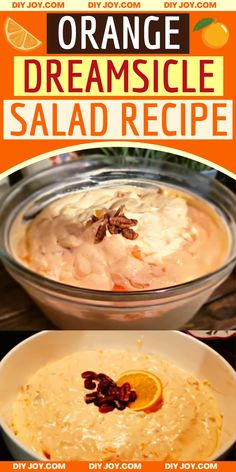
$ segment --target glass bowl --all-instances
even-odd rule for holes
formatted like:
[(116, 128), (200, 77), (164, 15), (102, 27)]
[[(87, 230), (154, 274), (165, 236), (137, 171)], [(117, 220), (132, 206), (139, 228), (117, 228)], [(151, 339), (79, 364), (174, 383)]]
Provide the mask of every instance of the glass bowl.
[[(0, 209), (0, 255), (7, 270), (21, 285), (55, 326), (65, 329), (177, 329), (182, 327), (200, 308), (208, 299), (216, 288), (228, 277), (234, 266), (236, 258), (236, 199), (232, 192), (215, 180), (182, 166), (162, 161), (150, 161), (140, 158), (113, 156), (115, 157), (94, 156), (51, 168), (24, 179), (8, 192)], [(231, 241), (230, 252), (224, 264), (217, 270), (202, 277), (186, 283), (156, 290), (150, 290), (123, 292), (116, 292), (77, 288), (44, 277), (28, 269), (15, 258), (10, 248), (10, 236), (12, 224), (20, 211), (31, 218), (55, 199), (71, 192), (111, 185), (132, 185), (148, 187), (154, 187), (161, 183), (192, 194), (203, 199), (213, 206), (224, 220), (228, 228)], [(200, 325), (196, 328), (201, 329)]]

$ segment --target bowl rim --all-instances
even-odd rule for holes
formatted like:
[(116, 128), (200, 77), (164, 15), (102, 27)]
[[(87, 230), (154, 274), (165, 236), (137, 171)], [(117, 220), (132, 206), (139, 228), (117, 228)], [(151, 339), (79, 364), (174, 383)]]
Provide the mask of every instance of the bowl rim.
[[(191, 342), (200, 346), (217, 358), (222, 364), (233, 376), (236, 380), (236, 372), (234, 368), (216, 351), (201, 340), (196, 338), (192, 336), (187, 333), (176, 330), (167, 330), (166, 334), (170, 332), (174, 332), (178, 336), (182, 337), (184, 343), (185, 338)], [(0, 427), (7, 438), (11, 440), (22, 452), (27, 454), (35, 458), (35, 460), (46, 461), (48, 460), (41, 456), (22, 443), (14, 434), (1, 415), (0, 416)], [(1, 359), (0, 364), (0, 376), (1, 374), (1, 369), (2, 365), (6, 363), (11, 356), (16, 354), (17, 350), (24, 346), (26, 344), (31, 341), (32, 342), (36, 338), (46, 336), (44, 335), (52, 331), (50, 330), (44, 330), (29, 336), (15, 346)], [(225, 455), (233, 446), (236, 442), (236, 430), (235, 435), (227, 441), (225, 445), (222, 445), (220, 449), (216, 451), (206, 460), (209, 461), (217, 461), (221, 457)], [(88, 331), (84, 330), (80, 330), (80, 333), (87, 333)], [(144, 333), (155, 333), (151, 330), (148, 330)], [(115, 331), (113, 330), (104, 331), (109, 335), (109, 331)], [(96, 330), (96, 332), (105, 332), (102, 330)], [(141, 331), (137, 331), (138, 334)]]
[[(107, 290), (100, 290), (73, 286), (41, 275), (25, 266), (10, 253), (0, 247), (0, 257), (6, 265), (26, 279), (26, 283), (30, 285), (36, 284), (38, 290), (46, 289), (54, 293), (58, 298), (63, 298), (63, 295), (78, 298), (107, 302), (109, 296), (109, 302), (118, 302), (133, 301), (154, 300), (181, 295), (185, 297), (189, 290), (194, 289), (199, 290), (199, 292), (205, 291), (205, 282), (214, 285), (215, 278), (219, 277), (236, 263), (236, 250), (234, 254), (234, 247), (236, 244), (236, 235), (233, 236), (231, 252), (223, 264), (214, 271), (192, 280), (179, 284), (157, 289), (125, 291), (126, 292), (115, 292)], [(113, 161), (118, 158), (123, 159), (123, 156), (106, 156), (96, 155), (92, 156), (87, 156), (71, 162), (67, 162), (57, 166), (56, 171), (59, 175), (65, 169), (78, 169), (81, 163), (89, 163), (82, 174), (80, 182), (90, 179), (93, 180), (94, 176), (102, 172), (110, 172), (112, 181), (112, 171), (134, 171), (151, 170), (150, 166), (145, 167), (143, 163), (135, 168), (136, 159), (126, 167), (118, 163), (117, 168)], [(169, 170), (178, 174), (185, 172), (188, 177), (196, 177), (206, 184), (212, 183), (212, 179), (207, 175), (201, 173), (177, 163), (167, 162), (162, 163), (161, 159), (153, 164), (156, 171)], [(36, 174), (30, 175), (19, 182), (5, 194), (6, 198), (17, 192), (24, 184), (29, 184), (35, 180), (39, 180), (45, 176), (50, 176), (55, 172), (55, 168), (50, 167), (42, 170)], [(236, 195), (219, 181), (214, 181), (214, 185), (219, 193), (223, 192), (236, 206)], [(101, 161), (99, 168), (91, 166)], [(104, 162), (108, 162), (112, 165), (107, 168)], [(129, 156), (126, 156), (126, 160), (133, 159)], [(95, 170), (95, 175), (90, 173)]]

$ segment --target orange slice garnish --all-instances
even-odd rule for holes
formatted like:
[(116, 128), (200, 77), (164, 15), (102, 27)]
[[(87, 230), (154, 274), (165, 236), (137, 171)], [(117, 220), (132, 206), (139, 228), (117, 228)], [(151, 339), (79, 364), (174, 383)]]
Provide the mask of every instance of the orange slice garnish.
[(5, 31), (6, 37), (9, 43), (15, 48), (24, 51), (29, 51), (36, 48), (42, 44), (39, 40), (24, 28), (16, 22), (9, 17), (6, 22), (5, 27)]
[(137, 399), (133, 402), (129, 404), (129, 408), (135, 411), (145, 411), (146, 413), (150, 413), (156, 411), (161, 407), (163, 400), (163, 389), (162, 384), (159, 378), (155, 375), (146, 371), (139, 370), (135, 371), (128, 371), (122, 374), (122, 375), (117, 382), (117, 385), (120, 386), (127, 382), (131, 385), (131, 388), (135, 391), (137, 395)]

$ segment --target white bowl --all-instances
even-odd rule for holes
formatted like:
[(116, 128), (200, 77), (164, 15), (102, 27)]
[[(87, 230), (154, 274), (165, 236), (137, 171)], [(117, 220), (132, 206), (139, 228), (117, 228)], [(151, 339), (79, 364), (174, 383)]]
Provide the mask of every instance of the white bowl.
[(221, 441), (217, 450), (209, 460), (222, 459), (235, 442), (236, 438), (235, 426), (236, 422), (236, 373), (233, 369), (220, 355), (200, 341), (186, 334), (176, 331), (49, 331), (44, 331), (31, 337), (19, 344), (4, 357), (0, 364), (0, 398), (1, 418), (0, 422), (5, 442), (15, 460), (42, 460), (44, 459), (22, 444), (8, 427), (3, 418), (3, 410), (9, 405), (16, 395), (20, 387), (25, 383), (32, 374), (47, 362), (56, 360), (74, 352), (80, 350), (103, 348), (113, 348), (128, 349), (137, 346), (137, 340), (142, 339), (143, 352), (158, 354), (201, 379), (207, 379), (213, 387), (223, 415), (223, 427)]

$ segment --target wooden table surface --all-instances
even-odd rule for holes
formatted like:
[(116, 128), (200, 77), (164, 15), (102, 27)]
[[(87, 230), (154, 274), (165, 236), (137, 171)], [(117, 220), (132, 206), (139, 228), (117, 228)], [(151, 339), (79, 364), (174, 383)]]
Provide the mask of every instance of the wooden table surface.
[[(0, 330), (33, 330), (54, 329), (55, 327), (45, 317), (40, 310), (31, 300), (21, 287), (14, 281), (0, 263)], [(204, 329), (209, 330), (232, 329), (236, 329), (236, 269), (233, 274), (218, 288), (211, 298), (186, 326), (181, 329)]]

